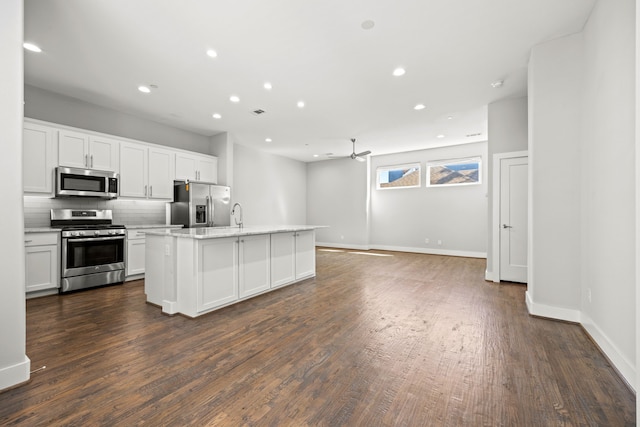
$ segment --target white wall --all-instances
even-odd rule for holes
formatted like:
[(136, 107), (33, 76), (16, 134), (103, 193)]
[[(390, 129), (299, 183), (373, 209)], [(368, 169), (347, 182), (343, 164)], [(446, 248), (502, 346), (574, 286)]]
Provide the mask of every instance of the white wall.
[(0, 69), (0, 144), (3, 150), (0, 159), (0, 190), (3, 205), (0, 211), (0, 232), (2, 236), (2, 245), (0, 245), (0, 270), (2, 274), (0, 281), (2, 296), (0, 300), (0, 376), (0, 390), (29, 380), (30, 362), (26, 355), (26, 315), (24, 289), (24, 251), (15, 249), (24, 247), (22, 195), (22, 129), (23, 113), (22, 109), (23, 89), (23, 0), (6, 0), (0, 3), (0, 57), (4, 60)]
[[(487, 142), (476, 143), (371, 157), (371, 195), (370, 218), (371, 227), (370, 242), (372, 247), (396, 250), (468, 256), (486, 257), (487, 240)], [(483, 162), (481, 185), (425, 188), (426, 161), (451, 159), (471, 156), (482, 156)], [(376, 167), (405, 164), (419, 161), (422, 168), (421, 187), (417, 188), (376, 190)], [(425, 243), (425, 238), (429, 238), (430, 243)], [(442, 245), (438, 245), (437, 240), (442, 240)]]
[(573, 321), (579, 321), (580, 296), (581, 217), (580, 200), (580, 142), (582, 75), (582, 35), (578, 34), (548, 42), (534, 47), (530, 57), (528, 94), (529, 108), (529, 191), (530, 195), (529, 236), (528, 300), (530, 313)]
[(583, 186), (581, 196), (582, 229), (581, 290), (582, 323), (625, 376), (635, 376), (635, 266), (637, 259), (634, 234), (635, 220), (635, 14), (634, 0), (615, 0), (597, 2), (584, 31), (584, 87), (582, 133), (580, 148)]
[(522, 151), (526, 151), (528, 147), (527, 97), (521, 97), (502, 100), (491, 103), (488, 107), (488, 128), (487, 185), (488, 203), (487, 226), (488, 233), (487, 254), (487, 278), (491, 278), (493, 274), (492, 268), (493, 260), (492, 254), (493, 250), (493, 196), (493, 154)]
[(315, 225), (326, 225), (330, 228), (318, 229), (316, 240), (318, 245), (367, 249), (369, 244), (368, 229), (368, 172), (367, 163), (355, 161), (351, 159), (338, 159), (307, 163), (307, 223)]
[(580, 322), (632, 387), (636, 385), (636, 274), (637, 254), (635, 245), (637, 180), (635, 133), (635, 5), (633, 0), (610, 0), (597, 3), (582, 33), (548, 42), (533, 48), (529, 66), (529, 131), (531, 225), (530, 272), (527, 302), (531, 314)]
[(233, 186), (233, 138), (227, 131), (222, 133), (218, 134), (211, 137), (211, 153), (218, 158), (218, 184), (221, 185)]
[(186, 131), (149, 120), (140, 118), (114, 110), (92, 104), (73, 98), (28, 85), (24, 85), (25, 95), (24, 116), (51, 122), (138, 140), (213, 155), (210, 137)]
[(248, 226), (257, 225), (290, 225), (306, 223), (306, 168), (305, 163), (283, 157), (262, 152), (235, 143), (233, 157), (233, 179), (232, 198), (234, 203), (239, 202), (243, 206), (244, 224)]

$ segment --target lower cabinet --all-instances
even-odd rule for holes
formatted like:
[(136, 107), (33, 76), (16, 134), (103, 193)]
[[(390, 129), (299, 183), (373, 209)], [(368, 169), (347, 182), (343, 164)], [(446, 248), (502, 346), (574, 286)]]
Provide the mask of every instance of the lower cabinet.
[(198, 243), (198, 279), (197, 308), (198, 312), (206, 311), (238, 300), (238, 237), (210, 239)]
[(60, 274), (59, 241), (60, 235), (56, 232), (50, 233), (31, 233), (25, 234), (25, 289), (26, 293), (54, 289), (59, 288)]
[(269, 291), (274, 288), (290, 284), (315, 275), (315, 231), (311, 230), (298, 232), (281, 232), (210, 238), (194, 238), (187, 235), (160, 235), (155, 233), (147, 237), (146, 247), (148, 267), (148, 273), (145, 279), (145, 290), (147, 301), (162, 307), (163, 312), (170, 314), (181, 313), (190, 317), (195, 317), (237, 302)]
[(159, 227), (157, 228), (135, 229), (127, 230), (127, 241), (126, 264), (125, 272), (127, 280), (140, 278), (145, 272), (145, 251), (146, 239), (145, 231), (150, 231), (169, 230), (166, 228)]

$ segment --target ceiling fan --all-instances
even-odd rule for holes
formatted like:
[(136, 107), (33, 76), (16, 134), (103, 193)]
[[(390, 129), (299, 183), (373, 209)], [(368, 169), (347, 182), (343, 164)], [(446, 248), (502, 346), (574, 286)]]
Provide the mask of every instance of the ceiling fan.
[(366, 156), (372, 153), (369, 150), (358, 153), (356, 153), (355, 149), (355, 145), (356, 139), (354, 138), (349, 139), (351, 140), (353, 147), (352, 154), (351, 154), (347, 156), (333, 156), (331, 155), (327, 157), (335, 159), (342, 158), (349, 158), (362, 162), (366, 161), (365, 156)]

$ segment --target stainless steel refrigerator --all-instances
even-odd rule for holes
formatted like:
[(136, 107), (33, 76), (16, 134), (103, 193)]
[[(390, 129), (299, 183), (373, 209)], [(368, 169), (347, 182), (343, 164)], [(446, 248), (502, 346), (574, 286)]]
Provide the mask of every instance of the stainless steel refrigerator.
[(171, 204), (171, 224), (182, 225), (187, 228), (201, 227), (230, 226), (231, 197), (231, 191), (230, 187), (217, 185), (203, 182), (185, 181), (174, 181), (174, 200)]

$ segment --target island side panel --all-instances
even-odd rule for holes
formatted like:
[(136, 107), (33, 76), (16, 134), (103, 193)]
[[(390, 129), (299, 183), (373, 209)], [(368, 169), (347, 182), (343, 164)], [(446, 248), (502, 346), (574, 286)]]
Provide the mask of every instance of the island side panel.
[(165, 274), (164, 273), (164, 238), (161, 236), (146, 236), (145, 249), (145, 260), (146, 272), (144, 282), (144, 288), (147, 302), (154, 304), (158, 306), (162, 306)]

